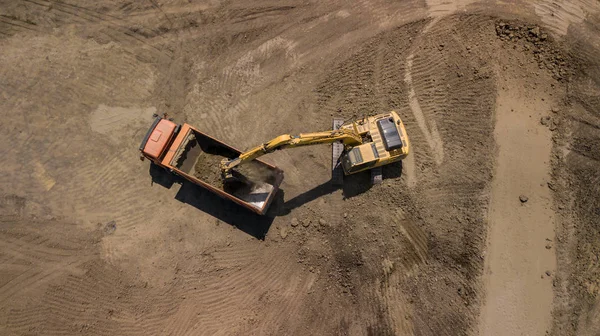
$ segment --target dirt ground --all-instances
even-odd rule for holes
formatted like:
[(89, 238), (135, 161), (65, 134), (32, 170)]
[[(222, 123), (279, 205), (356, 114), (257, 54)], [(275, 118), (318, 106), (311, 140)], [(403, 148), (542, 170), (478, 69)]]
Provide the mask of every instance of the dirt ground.
[[(590, 0), (482, 1), (468, 0), (440, 1), (298, 1), (294, 0), (222, 1), (164, 0), (121, 2), (105, 0), (94, 1), (0, 0), (0, 154), (0, 335), (134, 335), (599, 335), (600, 323), (600, 3)], [(249, 148), (281, 134), (318, 131), (331, 127), (332, 116), (350, 117), (396, 110), (406, 125), (413, 151), (404, 162), (383, 168), (383, 183), (372, 187), (368, 173), (347, 177), (340, 188), (330, 185), (331, 146), (281, 150), (264, 158), (286, 172), (281, 190), (268, 215), (260, 217), (188, 183), (183, 183), (139, 160), (138, 146), (155, 114), (167, 113), (178, 123), (186, 122), (236, 148)]]

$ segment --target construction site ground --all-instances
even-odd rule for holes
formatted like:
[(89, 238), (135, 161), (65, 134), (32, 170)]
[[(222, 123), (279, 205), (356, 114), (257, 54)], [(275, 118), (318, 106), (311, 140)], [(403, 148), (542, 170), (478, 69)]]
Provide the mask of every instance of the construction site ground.
[[(474, 1), (464, 0), (388, 1), (206, 0), (94, 1), (0, 0), (0, 335), (448, 335), (600, 335), (600, 3), (594, 0)], [(396, 110), (406, 125), (413, 151), (406, 160), (383, 168), (383, 183), (372, 186), (369, 172), (346, 177), (342, 188), (331, 185), (331, 145), (322, 145), (279, 151), (263, 158), (286, 172), (282, 186), (266, 217), (253, 214), (190, 183), (183, 182), (140, 159), (138, 147), (152, 121), (152, 115), (165, 113), (237, 148), (246, 149), (281, 134), (321, 131), (330, 128), (334, 117), (350, 118)]]

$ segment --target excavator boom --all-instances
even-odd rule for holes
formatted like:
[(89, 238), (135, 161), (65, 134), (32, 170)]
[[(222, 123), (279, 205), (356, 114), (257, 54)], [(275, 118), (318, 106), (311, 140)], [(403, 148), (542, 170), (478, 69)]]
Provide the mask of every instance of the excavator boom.
[(362, 144), (361, 136), (356, 132), (346, 129), (335, 130), (311, 133), (304, 133), (296, 136), (287, 134), (281, 135), (267, 142), (253, 148), (243, 153), (238, 157), (230, 160), (226, 159), (222, 161), (221, 166), (222, 175), (227, 179), (230, 175), (231, 170), (237, 166), (253, 160), (261, 156), (272, 152), (281, 149), (320, 144), (326, 144), (340, 141), (346, 146), (356, 146)]

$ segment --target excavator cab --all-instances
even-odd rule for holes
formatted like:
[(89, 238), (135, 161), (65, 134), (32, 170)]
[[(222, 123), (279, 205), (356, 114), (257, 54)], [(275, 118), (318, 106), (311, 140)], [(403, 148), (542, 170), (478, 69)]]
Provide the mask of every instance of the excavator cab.
[(348, 148), (343, 153), (340, 158), (341, 165), (345, 175), (353, 174), (358, 172), (375, 168), (398, 161), (406, 157), (409, 152), (409, 147), (408, 138), (403, 124), (396, 112), (392, 112), (371, 117), (365, 118), (358, 123), (358, 133), (365, 137), (369, 140), (360, 145)]

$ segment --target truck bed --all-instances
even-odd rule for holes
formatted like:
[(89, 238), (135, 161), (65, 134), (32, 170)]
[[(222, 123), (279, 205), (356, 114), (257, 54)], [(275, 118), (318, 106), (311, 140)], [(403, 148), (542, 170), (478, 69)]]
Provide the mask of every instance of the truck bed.
[(220, 196), (231, 200), (260, 214), (264, 214), (278, 189), (283, 177), (283, 172), (274, 166), (259, 160), (254, 161), (238, 167), (238, 171), (247, 179), (246, 183), (239, 182), (234, 184), (229, 184), (224, 185), (221, 178), (220, 165), (221, 160), (234, 158), (240, 155), (240, 151), (199, 131), (185, 123), (174, 142), (170, 151), (166, 156), (163, 162), (179, 175), (214, 192)]

